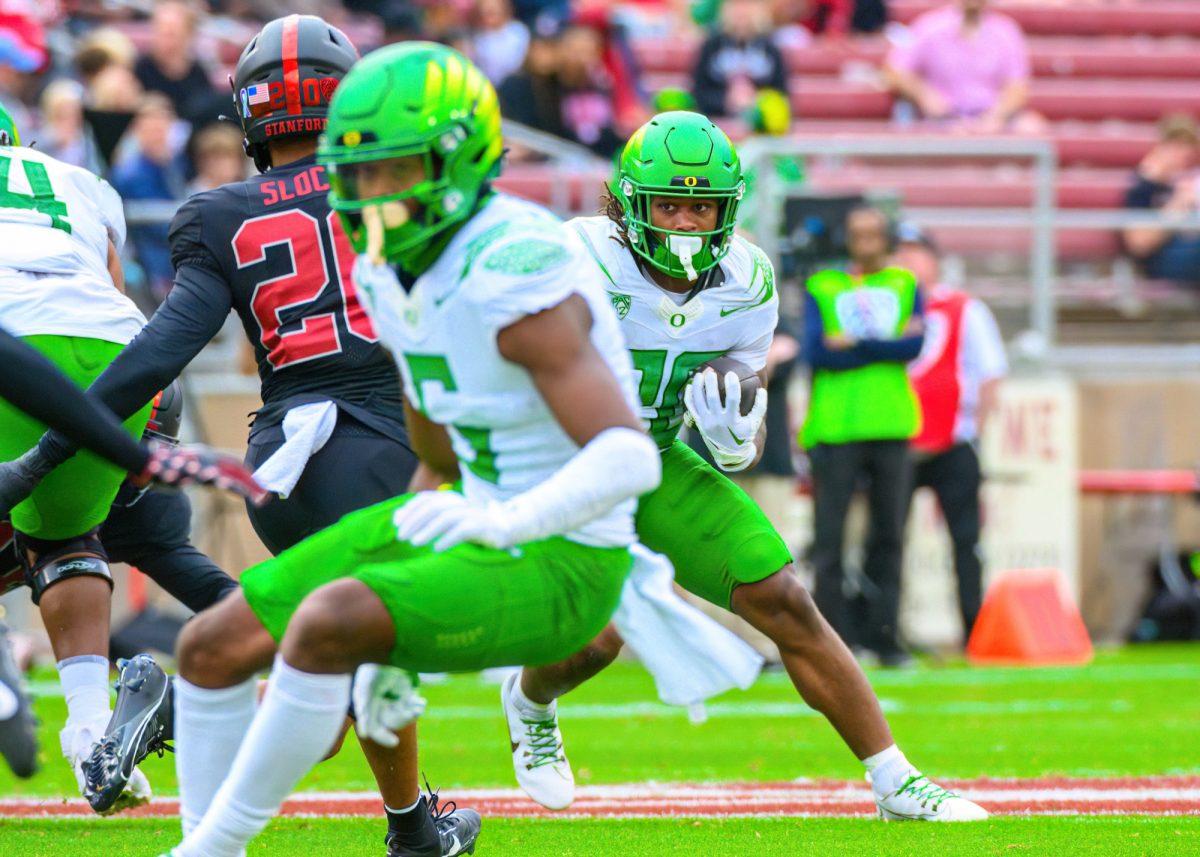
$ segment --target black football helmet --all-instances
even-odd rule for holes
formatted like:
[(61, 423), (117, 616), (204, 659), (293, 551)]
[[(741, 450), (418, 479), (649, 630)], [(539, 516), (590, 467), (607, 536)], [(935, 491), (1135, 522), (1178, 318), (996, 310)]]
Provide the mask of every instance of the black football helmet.
[(267, 144), (269, 140), (295, 136), (315, 136), (324, 129), (329, 102), (338, 84), (359, 57), (354, 46), (343, 32), (317, 16), (293, 14), (268, 22), (243, 50), (231, 81), (235, 111), (244, 133), (244, 148), (260, 171), (266, 171), (271, 165)]
[(143, 433), (144, 438), (157, 440), (174, 445), (178, 444), (182, 419), (183, 403), (183, 394), (178, 380), (174, 380), (155, 397), (147, 424)]

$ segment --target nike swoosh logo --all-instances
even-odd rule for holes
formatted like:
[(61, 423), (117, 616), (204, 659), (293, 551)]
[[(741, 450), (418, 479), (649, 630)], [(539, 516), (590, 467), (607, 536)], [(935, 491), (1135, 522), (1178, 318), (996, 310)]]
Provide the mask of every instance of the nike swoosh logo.
[(439, 297), (434, 297), (433, 301), (436, 308), (440, 308), (444, 303), (456, 294), (461, 283), (455, 285), (455, 287), (449, 292)]
[(734, 441), (739, 445), (741, 445), (746, 442), (737, 436), (730, 428), (729, 432)]
[(452, 843), (449, 851), (446, 852), (445, 857), (452, 857), (460, 853), (462, 846), (456, 834), (452, 834)]

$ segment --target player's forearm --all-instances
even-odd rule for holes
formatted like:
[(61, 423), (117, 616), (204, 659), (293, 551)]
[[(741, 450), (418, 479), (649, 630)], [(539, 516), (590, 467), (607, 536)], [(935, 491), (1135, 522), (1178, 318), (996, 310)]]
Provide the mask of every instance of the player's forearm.
[(125, 431), (113, 415), (102, 408), (58, 371), (48, 360), (5, 331), (0, 330), (0, 364), (6, 368), (0, 375), (0, 395), (27, 414), (61, 432), (74, 443), (129, 471), (140, 471), (146, 463), (147, 454)]
[(161, 390), (171, 383), (220, 330), (230, 309), (229, 291), (215, 275), (201, 268), (185, 267), (177, 271), (174, 288), (145, 327), (91, 386), (90, 391), (119, 416), (126, 418), (137, 412)]
[[(177, 271), (176, 284), (162, 305), (142, 330), (89, 387), (89, 393), (123, 421), (137, 412), (174, 380), (220, 329), (229, 310), (228, 290), (211, 274), (201, 269), (186, 267)], [(76, 449), (61, 436), (52, 432), (44, 436), (38, 447), (49, 461), (60, 463), (70, 457)]]
[[(661, 458), (655, 444), (644, 432), (624, 427), (615, 427), (600, 432), (551, 477), (533, 488), (502, 503), (505, 519), (512, 534), (512, 543), (523, 543), (569, 532), (605, 514), (623, 502), (641, 496), (657, 487), (661, 479)], [(621, 462), (618, 468), (612, 462)]]

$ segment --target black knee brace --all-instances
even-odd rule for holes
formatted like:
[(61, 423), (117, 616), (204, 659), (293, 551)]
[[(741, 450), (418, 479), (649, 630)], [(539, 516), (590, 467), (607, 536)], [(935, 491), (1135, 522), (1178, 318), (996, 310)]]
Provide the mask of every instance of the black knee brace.
[[(43, 593), (51, 586), (62, 580), (83, 576), (92, 576), (106, 579), (111, 589), (113, 581), (106, 553), (97, 535), (98, 528), (82, 535), (66, 540), (44, 540), (17, 533), (16, 538), (19, 556), (25, 569), (26, 581), (32, 592), (32, 603), (38, 604)], [(31, 551), (35, 556), (33, 563), (28, 562)]]

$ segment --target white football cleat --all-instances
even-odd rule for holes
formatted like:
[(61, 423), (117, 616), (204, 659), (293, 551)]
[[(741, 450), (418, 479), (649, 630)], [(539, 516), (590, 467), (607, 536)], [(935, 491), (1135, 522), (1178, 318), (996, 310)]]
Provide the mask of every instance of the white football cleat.
[(547, 809), (560, 810), (569, 806), (574, 800), (575, 784), (573, 773), (564, 751), (554, 703), (550, 707), (550, 714), (544, 719), (530, 719), (520, 711), (513, 699), (513, 689), (522, 674), (518, 671), (509, 676), (501, 686), (501, 697), (510, 736), (514, 770), (518, 783), (528, 796)]
[[(70, 763), (82, 795), (87, 797), (87, 783), (83, 767), (90, 761), (95, 746), (103, 737), (110, 715), (106, 714), (92, 720), (74, 724), (68, 723), (60, 732), (60, 742), (63, 753)], [(153, 795), (146, 776), (135, 767), (121, 795), (103, 815), (113, 814), (148, 803)]]
[[(989, 817), (987, 811), (978, 805), (934, 783), (914, 768), (904, 778), (899, 788), (883, 796), (876, 793), (875, 798), (879, 817), (886, 821), (920, 821), (953, 822), (984, 821)], [(866, 778), (871, 781), (869, 773)]]

